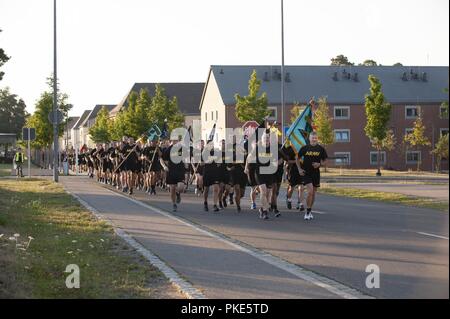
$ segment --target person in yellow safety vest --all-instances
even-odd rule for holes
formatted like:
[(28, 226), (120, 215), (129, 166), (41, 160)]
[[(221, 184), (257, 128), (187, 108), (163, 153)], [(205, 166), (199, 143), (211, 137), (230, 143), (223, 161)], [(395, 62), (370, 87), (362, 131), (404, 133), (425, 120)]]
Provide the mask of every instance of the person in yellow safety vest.
[(16, 166), (17, 176), (23, 177), (22, 165), (23, 163), (26, 158), (24, 154), (24, 153), (21, 152), (21, 149), (20, 146), (14, 156), (14, 162)]

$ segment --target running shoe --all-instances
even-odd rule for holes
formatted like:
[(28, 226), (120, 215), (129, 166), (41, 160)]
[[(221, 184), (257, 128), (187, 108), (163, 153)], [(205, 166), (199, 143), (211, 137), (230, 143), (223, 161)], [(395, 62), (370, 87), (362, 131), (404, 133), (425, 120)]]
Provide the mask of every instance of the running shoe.
[(172, 211), (175, 212), (177, 211), (177, 205), (175, 204), (173, 204), (173, 208)]
[(274, 209), (275, 217), (280, 217), (281, 215), (280, 211), (276, 208)]
[(213, 210), (214, 212), (218, 212), (221, 210), (216, 206), (218, 205), (214, 205)]
[(257, 208), (256, 203), (252, 203), (250, 208), (253, 210), (255, 210)]
[(290, 209), (292, 209), (292, 202), (288, 200), (287, 199), (286, 205), (287, 203), (287, 208)]
[(208, 204), (206, 203), (204, 203), (204, 211), (207, 212), (209, 211)]
[(303, 204), (301, 204), (299, 210), (301, 211), (299, 212), (304, 212), (305, 210), (305, 208)]
[(241, 208), (238, 204), (237, 206), (237, 211), (238, 213), (241, 212)]
[(181, 196), (179, 192), (177, 192), (176, 195), (176, 202), (178, 205), (181, 201)]

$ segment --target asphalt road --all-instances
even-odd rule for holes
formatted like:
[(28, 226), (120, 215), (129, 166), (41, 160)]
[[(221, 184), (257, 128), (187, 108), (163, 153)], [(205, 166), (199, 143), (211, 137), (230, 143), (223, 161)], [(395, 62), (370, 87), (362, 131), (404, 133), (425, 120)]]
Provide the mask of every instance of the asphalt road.
[[(319, 195), (317, 201), (315, 219), (306, 223), (297, 211), (285, 209), (284, 201), (280, 199), (281, 217), (263, 221), (257, 218), (256, 212), (246, 208), (238, 214), (232, 206), (218, 213), (203, 212), (201, 199), (192, 194), (183, 194), (182, 202), (176, 215), (250, 246), (269, 253), (291, 263), (369, 295), (379, 298), (449, 298), (449, 226), (448, 213), (431, 210), (347, 198)], [(100, 211), (117, 225), (122, 228), (160, 257), (211, 298), (333, 298), (340, 297), (312, 283), (303, 280), (275, 267), (188, 227), (131, 202), (122, 196), (116, 195), (84, 176), (60, 178), (64, 185)], [(171, 211), (171, 205), (167, 192), (159, 191), (157, 197), (138, 192), (132, 197), (161, 209)], [(368, 289), (365, 284), (368, 275), (365, 271), (369, 264), (376, 264), (380, 269), (380, 288)], [(243, 204), (243, 208), (250, 207), (247, 199)]]

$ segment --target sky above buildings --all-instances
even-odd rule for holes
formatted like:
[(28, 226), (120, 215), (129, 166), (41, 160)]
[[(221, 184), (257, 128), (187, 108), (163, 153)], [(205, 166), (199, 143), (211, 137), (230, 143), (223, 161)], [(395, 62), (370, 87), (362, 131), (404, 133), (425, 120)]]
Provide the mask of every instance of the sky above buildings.
[[(233, 65), (260, 64), (279, 65), (281, 61), (281, 33), (280, 0), (58, 0), (58, 74), (61, 90), (69, 95), (69, 102), (75, 105), (70, 115), (79, 115), (86, 109), (92, 109), (95, 104), (116, 104), (122, 99), (135, 82), (205, 82), (210, 65)], [(405, 65), (449, 65), (449, 0), (384, 0), (372, 1), (350, 0), (324, 0), (320, 1), (284, 0), (285, 12), (285, 64), (290, 65), (329, 65), (331, 57), (344, 53), (352, 62), (359, 63), (366, 59), (372, 59), (386, 66), (399, 62)], [(25, 100), (28, 112), (33, 112), (35, 102), (46, 88), (46, 79), (53, 71), (53, 0), (0, 0), (0, 45), (11, 58), (1, 69), (6, 73), (0, 87), (10, 86), (11, 91)]]

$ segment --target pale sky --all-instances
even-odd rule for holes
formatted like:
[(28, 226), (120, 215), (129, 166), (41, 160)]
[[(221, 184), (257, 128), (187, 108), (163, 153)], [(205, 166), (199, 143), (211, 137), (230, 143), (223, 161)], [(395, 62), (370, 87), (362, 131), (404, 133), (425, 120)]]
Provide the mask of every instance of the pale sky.
[[(92, 109), (95, 104), (117, 104), (135, 82), (205, 82), (210, 65), (281, 64), (280, 0), (58, 0), (58, 74), (61, 90), (69, 95), (69, 102), (75, 105), (70, 115), (79, 115), (86, 109)], [(385, 66), (400, 62), (406, 65), (449, 65), (449, 0), (324, 0), (320, 1), (284, 0), (285, 12), (285, 64), (290, 65), (329, 65), (331, 57), (344, 53), (353, 62), (358, 63), (370, 58)], [(46, 79), (53, 71), (53, 0), (0, 0), (0, 45), (12, 59), (1, 68), (6, 74), (0, 83), (0, 87), (10, 86), (11, 91), (25, 100), (28, 112), (33, 112), (35, 102), (46, 87)]]

